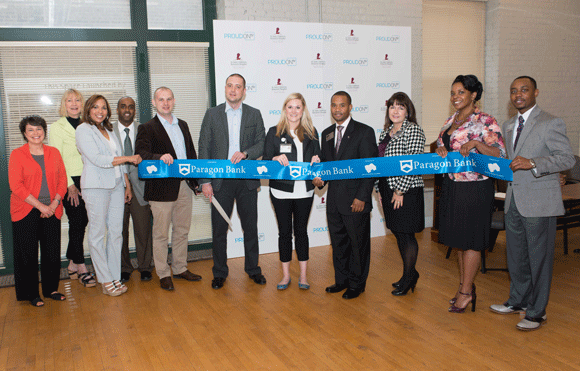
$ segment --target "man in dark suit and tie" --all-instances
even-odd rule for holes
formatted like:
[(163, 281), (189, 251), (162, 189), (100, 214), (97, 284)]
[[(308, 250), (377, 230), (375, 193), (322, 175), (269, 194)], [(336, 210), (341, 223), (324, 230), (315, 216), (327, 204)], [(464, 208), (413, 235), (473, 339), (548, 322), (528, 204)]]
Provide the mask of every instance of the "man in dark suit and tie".
[[(192, 189), (197, 186), (197, 182), (191, 179), (183, 180), (176, 178), (166, 178), (164, 179), (149, 179), (145, 181), (144, 199), (149, 201), (153, 217), (153, 257), (157, 274), (160, 279), (160, 287), (165, 290), (174, 290), (174, 285), (171, 276), (191, 281), (200, 281), (202, 277), (187, 270), (188, 233), (190, 229), (192, 213)], [(187, 123), (175, 117), (172, 113), (175, 103), (173, 92), (169, 88), (161, 87), (155, 90), (152, 102), (158, 113), (148, 122), (139, 126), (135, 147), (135, 152), (141, 155), (142, 159), (160, 160), (170, 166), (173, 164), (174, 159), (193, 159), (197, 158), (191, 135)], [(168, 250), (168, 238), (170, 222), (172, 226), (172, 262), (171, 267), (167, 264)]]
[[(129, 219), (132, 218), (136, 253), (138, 265), (142, 281), (151, 281), (152, 259), (152, 227), (151, 223), (152, 217), (151, 210), (148, 202), (144, 200), (144, 190), (145, 182), (138, 178), (138, 166), (128, 164), (128, 174), (133, 194), (132, 201), (125, 204), (122, 235), (123, 239), (121, 254), (121, 282), (128, 282), (134, 268), (131, 262), (129, 250)], [(140, 123), (134, 121), (136, 110), (135, 101), (129, 96), (119, 99), (117, 106), (118, 122), (113, 125), (115, 133), (123, 145), (124, 155), (131, 156), (135, 154), (135, 137)]]
[[(372, 208), (371, 196), (375, 179), (362, 179), (334, 180), (329, 181), (327, 197), (327, 219), (333, 252), (333, 263), (335, 271), (335, 283), (325, 289), (330, 293), (336, 293), (347, 289), (342, 297), (346, 299), (356, 298), (364, 291), (369, 271), (370, 259), (370, 212)], [(321, 137), (322, 161), (332, 161), (378, 157), (378, 152), (374, 129), (351, 118), (350, 113), (352, 107), (350, 95), (342, 90), (333, 95), (331, 102), (331, 113), (335, 123), (323, 131)], [(324, 182), (319, 178), (314, 178), (313, 185), (323, 188)]]
[[(246, 92), (246, 81), (240, 74), (232, 74), (227, 78), (225, 89), (226, 102), (207, 110), (202, 123), (198, 148), (200, 159), (230, 159), (232, 163), (236, 164), (245, 159), (255, 160), (263, 155), (265, 132), (263, 120), (259, 110), (242, 103)], [(244, 179), (200, 179), (203, 193), (210, 201), (214, 196), (229, 217), (232, 213), (235, 200), (244, 234), (245, 271), (255, 283), (263, 285), (267, 282), (258, 265), (259, 252), (257, 222), (257, 190), (260, 186), (260, 180)], [(217, 211), (215, 207), (212, 208), (213, 261), (214, 259), (212, 287), (219, 290), (223, 286), (228, 275), (227, 256), (227, 236), (228, 224)]]
[(558, 173), (573, 167), (575, 160), (566, 131), (566, 125), (562, 120), (549, 114), (538, 107), (535, 101), (539, 93), (535, 79), (522, 75), (514, 80), (510, 88), (510, 99), (518, 114), (503, 124), (508, 158), (513, 160), (510, 167), (513, 171), (513, 181), (508, 184), (505, 205), (505, 219), (508, 267), (511, 280), (509, 299), (503, 304), (495, 304), (490, 307), (492, 311), (500, 314), (525, 313), (525, 317), (517, 324), (516, 328), (523, 331), (537, 330), (547, 319), (545, 310), (548, 303), (552, 275), (557, 216), (565, 214)]

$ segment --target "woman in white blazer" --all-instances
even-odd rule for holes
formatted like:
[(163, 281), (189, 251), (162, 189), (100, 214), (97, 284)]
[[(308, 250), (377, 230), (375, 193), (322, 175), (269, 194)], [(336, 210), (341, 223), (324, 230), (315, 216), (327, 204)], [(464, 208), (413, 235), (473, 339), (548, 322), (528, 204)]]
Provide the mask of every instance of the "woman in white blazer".
[(81, 188), (88, 215), (88, 244), (98, 280), (102, 285), (104, 295), (117, 296), (127, 291), (127, 287), (120, 282), (121, 268), (122, 224), (124, 210), (124, 202), (131, 202), (131, 190), (126, 168), (121, 164), (132, 163), (138, 165), (141, 161), (140, 155), (123, 156), (123, 150), (120, 141), (112, 132), (112, 125), (109, 120), (111, 115), (111, 108), (103, 95), (93, 95), (85, 103), (83, 113), (84, 122), (76, 128), (76, 143), (84, 164), (81, 179)]

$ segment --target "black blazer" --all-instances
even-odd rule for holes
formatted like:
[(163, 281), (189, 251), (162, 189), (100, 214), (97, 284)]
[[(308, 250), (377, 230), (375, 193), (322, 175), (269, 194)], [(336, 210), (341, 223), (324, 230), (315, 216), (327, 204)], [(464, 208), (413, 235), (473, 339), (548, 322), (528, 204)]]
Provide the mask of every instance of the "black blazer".
[[(276, 136), (276, 126), (272, 126), (269, 130), (266, 136), (263, 155), (263, 160), (272, 160), (273, 157), (280, 155), (280, 146), (282, 142), (282, 138), (286, 139), (285, 143), (292, 143), (292, 153), (285, 153), (289, 161), (297, 161), (297, 148), (291, 136), (287, 133), (285, 133), (279, 137)], [(316, 140), (312, 140), (305, 135), (303, 143), (303, 162), (310, 162), (311, 158), (315, 155), (321, 156), (320, 145), (318, 141), (318, 134), (315, 129)], [(270, 180), (268, 185), (272, 188), (287, 192), (293, 192), (295, 181), (289, 180)], [(309, 191), (315, 188), (311, 181), (306, 181), (306, 189)]]
[[(139, 126), (135, 143), (135, 153), (140, 155), (143, 160), (159, 160), (162, 155), (168, 153), (176, 160), (177, 156), (170, 139), (165, 129), (156, 114), (150, 121)], [(177, 200), (180, 184), (182, 179), (176, 178), (167, 178), (165, 179), (149, 179), (145, 180), (144, 200), (149, 201), (161, 201), (165, 202)], [(187, 159), (197, 159), (197, 156), (190, 132), (186, 122), (178, 119), (178, 124), (180, 127), (184, 137)], [(197, 186), (197, 180), (193, 179), (187, 179), (187, 184), (193, 191)]]
[[(335, 133), (336, 124), (332, 125), (323, 131), (321, 137), (321, 143), (322, 161), (334, 161), (351, 159), (372, 158), (378, 156), (378, 151), (374, 129), (351, 118), (347, 128), (344, 134), (338, 154), (335, 154)], [(365, 178), (363, 179), (350, 179), (329, 181), (327, 197), (327, 213), (339, 213), (345, 215), (359, 214), (351, 212), (351, 205), (355, 198), (366, 203), (363, 212), (367, 213), (371, 211), (372, 207), (371, 196), (373, 190), (374, 178)]]

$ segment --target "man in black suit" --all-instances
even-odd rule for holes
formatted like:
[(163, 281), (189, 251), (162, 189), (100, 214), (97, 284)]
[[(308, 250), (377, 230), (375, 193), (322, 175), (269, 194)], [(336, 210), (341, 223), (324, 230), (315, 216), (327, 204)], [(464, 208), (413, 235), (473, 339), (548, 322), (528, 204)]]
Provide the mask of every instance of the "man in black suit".
[[(370, 212), (372, 208), (371, 196), (375, 179), (353, 179), (329, 181), (327, 200), (327, 219), (333, 251), (333, 263), (335, 271), (335, 284), (326, 288), (327, 293), (335, 293), (347, 289), (342, 297), (346, 299), (356, 298), (364, 291), (369, 271), (370, 259)], [(374, 131), (371, 127), (356, 121), (349, 116), (352, 107), (350, 94), (340, 90), (331, 97), (331, 113), (335, 123), (322, 132), (321, 139), (322, 161), (333, 161), (377, 157), (378, 153)], [(312, 183), (319, 187), (324, 187), (324, 182), (319, 178), (315, 178)]]
[[(160, 287), (165, 290), (174, 290), (174, 285), (171, 276), (191, 281), (200, 281), (202, 277), (187, 270), (188, 233), (190, 229), (192, 213), (192, 189), (197, 186), (197, 182), (191, 179), (183, 180), (176, 178), (165, 179), (150, 179), (145, 181), (144, 200), (149, 201), (153, 217), (153, 256), (156, 272), (160, 279)], [(144, 159), (155, 160), (160, 160), (171, 166), (175, 159), (193, 159), (197, 158), (191, 135), (186, 122), (175, 117), (172, 112), (175, 104), (173, 92), (169, 88), (161, 87), (155, 90), (153, 101), (157, 114), (148, 122), (139, 126), (134, 151)], [(168, 250), (168, 238), (170, 223), (172, 224), (172, 262), (171, 267), (167, 264)]]
[[(263, 120), (259, 110), (242, 103), (246, 92), (246, 81), (240, 74), (232, 74), (227, 78), (225, 89), (226, 102), (207, 110), (202, 123), (198, 148), (200, 159), (229, 159), (234, 165), (245, 159), (255, 160), (263, 155), (265, 132)], [(236, 202), (244, 235), (245, 271), (255, 283), (263, 285), (267, 282), (258, 265), (259, 253), (257, 222), (257, 190), (260, 186), (260, 181), (255, 179), (200, 179), (204, 196), (211, 200), (214, 196), (229, 217), (232, 213), (234, 202)], [(213, 272), (212, 288), (217, 289), (222, 288), (229, 273), (227, 263), (227, 236), (228, 224), (212, 206)]]

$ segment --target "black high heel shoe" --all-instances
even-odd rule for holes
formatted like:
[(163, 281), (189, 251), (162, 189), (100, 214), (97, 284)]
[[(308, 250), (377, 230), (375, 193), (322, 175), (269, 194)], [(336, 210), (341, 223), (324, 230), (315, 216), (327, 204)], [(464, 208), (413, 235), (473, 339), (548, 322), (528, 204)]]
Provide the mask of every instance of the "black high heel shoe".
[(413, 293), (416, 286), (419, 277), (419, 273), (415, 270), (412, 280), (405, 285), (404, 280), (400, 287), (397, 288), (391, 292), (392, 295), (397, 296), (403, 296), (407, 294), (410, 289)]
[(393, 287), (398, 289), (399, 288), (402, 286), (403, 286), (404, 279), (404, 275), (399, 281), (392, 283), (392, 285)]
[(466, 309), (469, 305), (471, 302), (471, 311), (475, 313), (476, 301), (476, 296), (475, 289), (473, 289), (471, 293), (467, 293), (459, 292), (459, 294), (466, 296), (470, 296), (471, 300), (467, 303), (465, 307), (461, 308), (456, 306), (454, 304), (450, 307), (449, 307), (448, 311), (452, 313), (464, 313)]

